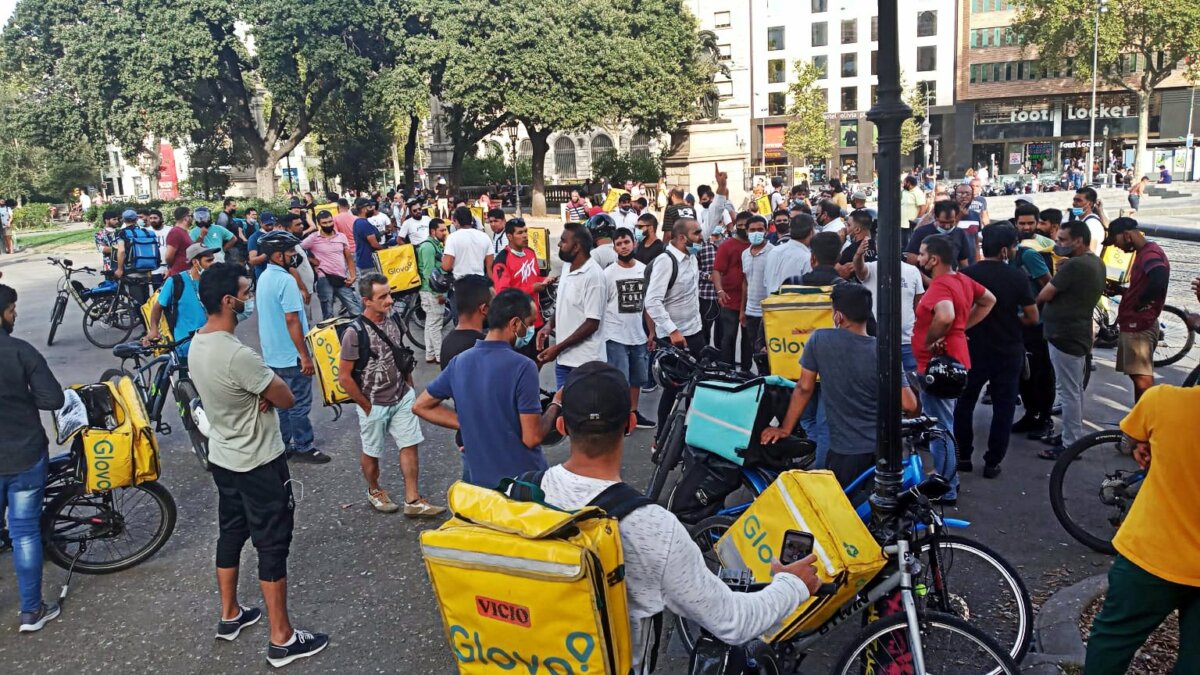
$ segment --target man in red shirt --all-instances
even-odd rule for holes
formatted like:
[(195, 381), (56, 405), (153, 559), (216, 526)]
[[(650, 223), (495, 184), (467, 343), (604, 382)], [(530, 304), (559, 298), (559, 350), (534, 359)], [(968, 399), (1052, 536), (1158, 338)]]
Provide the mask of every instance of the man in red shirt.
[(1158, 320), (1163, 308), (1168, 288), (1170, 268), (1166, 255), (1159, 245), (1148, 241), (1143, 233), (1139, 231), (1137, 221), (1128, 217), (1120, 217), (1110, 223), (1107, 236), (1103, 241), (1103, 246), (1115, 246), (1123, 251), (1136, 254), (1130, 274), (1128, 288), (1123, 288), (1113, 282), (1109, 282), (1110, 290), (1122, 296), (1117, 317), (1119, 336), (1116, 363), (1118, 371), (1129, 375), (1134, 386), (1134, 403), (1138, 401), (1144, 392), (1153, 385), (1153, 356), (1159, 335)]
[[(527, 227), (522, 220), (510, 219), (504, 228), (508, 244), (495, 258), (492, 269), (492, 276), (497, 294), (507, 288), (518, 288), (533, 300), (535, 316), (535, 328), (540, 329), (544, 323), (540, 307), (539, 293), (554, 280), (541, 276), (536, 253), (528, 247), (528, 236)], [(535, 359), (537, 351), (532, 342), (524, 350), (517, 350)]]
[[(739, 318), (741, 295), (744, 278), (741, 262), (742, 252), (749, 247), (747, 224), (751, 214), (745, 211), (738, 214), (734, 223), (734, 235), (721, 243), (716, 252), (711, 278), (717, 293), (720, 307), (719, 320), (721, 361), (734, 364), (734, 347), (737, 341), (740, 324)], [(750, 370), (752, 340), (743, 335), (740, 353), (740, 367), (745, 370)]]
[(353, 225), (356, 217), (351, 211), (348, 200), (344, 199), (337, 200), (337, 214), (333, 216), (333, 223), (336, 231), (344, 235), (348, 242), (351, 255), (355, 252), (356, 247), (353, 230)]
[[(970, 358), (965, 330), (979, 323), (991, 310), (996, 301), (992, 293), (968, 276), (956, 272), (953, 266), (956, 262), (955, 247), (947, 236), (935, 235), (923, 239), (917, 260), (918, 267), (933, 280), (917, 305), (912, 342), (913, 351), (920, 372), (925, 372), (931, 356), (943, 354), (950, 356), (969, 369)], [(958, 484), (956, 453), (943, 438), (930, 441), (930, 452), (934, 461), (934, 471), (950, 480), (951, 489), (940, 501), (948, 505), (956, 504)], [(945, 438), (954, 438), (953, 422), (956, 399), (944, 399), (922, 393), (922, 413), (938, 419), (938, 425), (946, 434)]]
[(174, 215), (175, 223), (167, 234), (163, 254), (163, 259), (168, 266), (167, 275), (171, 276), (190, 269), (190, 262), (187, 258), (186, 253), (187, 248), (193, 243), (189, 233), (191, 222), (191, 210), (184, 206), (180, 206), (175, 209)]

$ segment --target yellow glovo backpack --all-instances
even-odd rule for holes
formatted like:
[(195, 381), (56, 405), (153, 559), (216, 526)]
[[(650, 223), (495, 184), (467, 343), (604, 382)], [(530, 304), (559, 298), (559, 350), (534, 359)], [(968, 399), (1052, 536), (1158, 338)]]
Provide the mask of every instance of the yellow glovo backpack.
[(585, 507), (571, 512), (545, 504), (540, 487), (541, 473), (532, 473), (515, 480), (505, 478), (499, 489), (487, 489), (459, 481), (450, 487), (448, 502), (454, 517), (437, 529), (421, 533), (421, 549), (441, 612), (447, 637), (460, 674), (513, 672), (564, 675), (628, 675), (633, 660), (625, 582), (625, 571), (618, 522), (625, 515), (652, 502), (635, 489), (621, 482), (609, 487)]
[[(148, 414), (132, 380), (126, 375), (116, 380), (87, 385), (74, 385), (67, 391), (68, 402), (55, 418), (60, 444), (77, 436), (80, 444), (85, 485), (88, 492), (101, 492), (157, 480), (160, 473), (159, 448)], [(74, 417), (73, 423), (65, 421), (67, 417)], [(65, 412), (74, 407), (74, 415)]]

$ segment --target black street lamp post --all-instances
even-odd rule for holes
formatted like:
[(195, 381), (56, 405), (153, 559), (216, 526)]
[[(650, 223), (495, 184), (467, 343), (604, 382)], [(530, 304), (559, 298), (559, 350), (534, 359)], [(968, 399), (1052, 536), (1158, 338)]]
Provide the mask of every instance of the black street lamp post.
[(878, 129), (878, 153), (877, 168), (880, 188), (878, 198), (879, 306), (877, 351), (879, 369), (878, 384), (877, 447), (875, 489), (871, 499), (873, 514), (871, 528), (880, 540), (890, 540), (895, 529), (897, 499), (902, 483), (902, 453), (900, 433), (902, 375), (901, 371), (900, 254), (900, 224), (901, 126), (912, 114), (911, 108), (902, 101), (900, 84), (897, 1), (880, 0), (879, 7), (878, 99), (866, 116)]

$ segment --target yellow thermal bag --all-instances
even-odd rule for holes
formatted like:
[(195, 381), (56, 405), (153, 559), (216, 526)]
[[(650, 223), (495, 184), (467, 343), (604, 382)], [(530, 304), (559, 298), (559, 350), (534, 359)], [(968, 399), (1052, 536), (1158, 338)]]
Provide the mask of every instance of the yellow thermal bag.
[(412, 289), (421, 286), (421, 281), (414, 247), (410, 244), (404, 244), (375, 251), (374, 255), (378, 269), (388, 280), (390, 292), (395, 293)]
[(779, 293), (770, 295), (762, 301), (763, 328), (771, 373), (793, 380), (799, 380), (801, 370), (799, 360), (809, 336), (817, 329), (833, 327), (831, 294), (832, 287), (783, 286)]
[(316, 374), (319, 382), (324, 405), (329, 406), (340, 404), (350, 400), (348, 395), (338, 381), (340, 355), (341, 351), (341, 336), (344, 331), (355, 319), (338, 317), (320, 322), (309, 330), (305, 337), (308, 348), (313, 357)]
[[(78, 397), (77, 406), (82, 405), (79, 424), (66, 431), (58, 415), (55, 418), (60, 444), (77, 435), (81, 444), (85, 485), (88, 492), (100, 492), (136, 485), (158, 479), (161, 470), (158, 444), (145, 407), (131, 378), (123, 376), (117, 379), (89, 385), (75, 385), (70, 388)], [(86, 423), (81, 421), (86, 413)]]

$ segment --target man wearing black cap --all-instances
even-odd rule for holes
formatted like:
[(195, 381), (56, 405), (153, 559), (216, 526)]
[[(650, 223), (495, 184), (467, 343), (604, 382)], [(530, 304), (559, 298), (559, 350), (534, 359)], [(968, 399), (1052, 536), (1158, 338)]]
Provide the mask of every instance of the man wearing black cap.
[[(619, 528), (624, 555), (633, 650), (633, 672), (642, 672), (641, 665), (651, 659), (656, 642), (651, 620), (668, 607), (676, 614), (700, 622), (724, 643), (739, 645), (750, 641), (789, 614), (819, 586), (812, 555), (786, 566), (772, 563), (773, 581), (758, 593), (734, 593), (707, 568), (702, 554), (678, 519), (663, 507), (653, 504), (636, 509), (622, 520)], [(546, 503), (565, 509), (580, 509), (620, 479), (625, 434), (635, 427), (628, 382), (617, 369), (600, 362), (589, 362), (573, 370), (560, 393), (561, 415), (555, 422), (557, 430), (570, 438), (570, 456), (564, 463), (548, 469), (540, 480)]]
[(1130, 271), (1128, 287), (1122, 287), (1114, 282), (1109, 281), (1110, 291), (1123, 295), (1117, 314), (1119, 337), (1116, 361), (1117, 370), (1130, 376), (1134, 386), (1134, 403), (1138, 401), (1143, 393), (1153, 385), (1153, 357), (1158, 337), (1158, 319), (1165, 301), (1169, 282), (1170, 266), (1165, 253), (1158, 244), (1148, 241), (1138, 227), (1137, 221), (1128, 217), (1120, 217), (1111, 222), (1103, 246), (1115, 246), (1124, 252), (1136, 254)]

